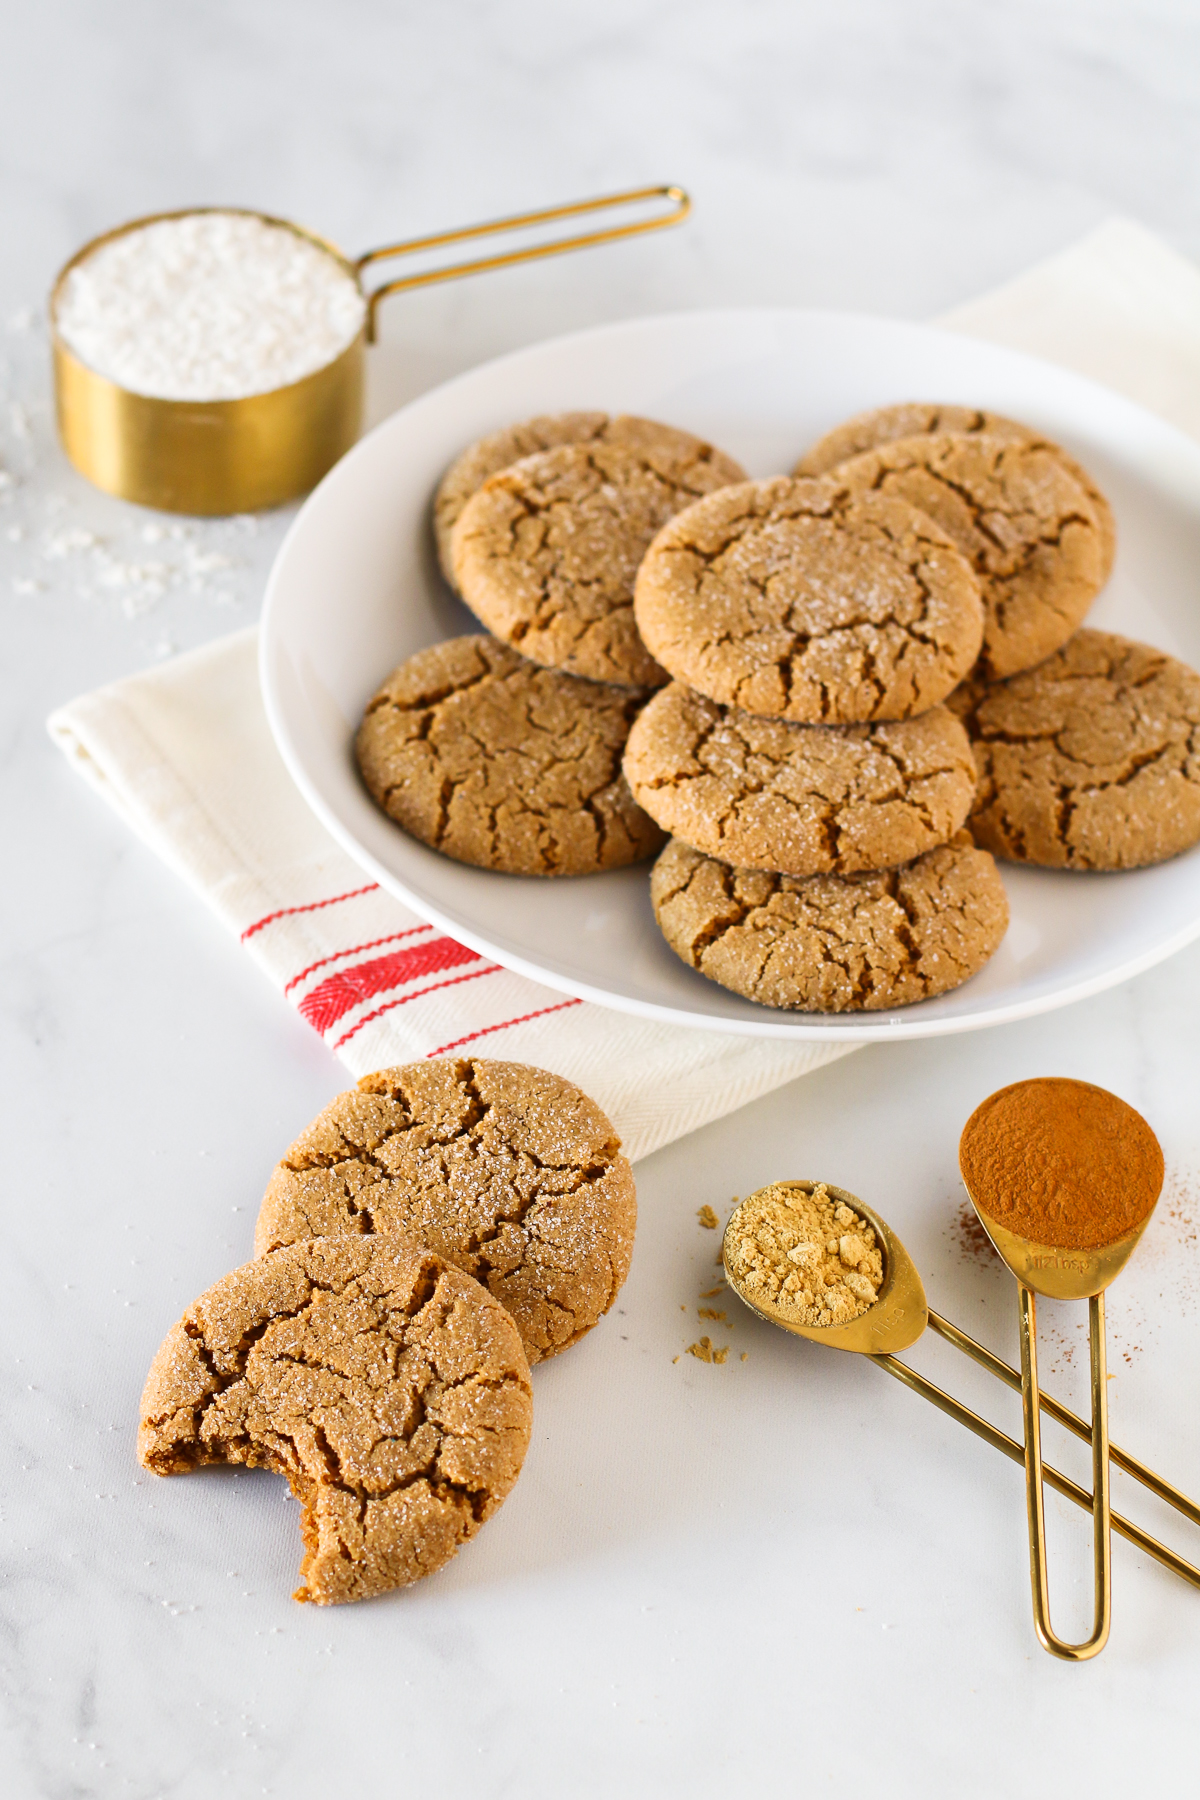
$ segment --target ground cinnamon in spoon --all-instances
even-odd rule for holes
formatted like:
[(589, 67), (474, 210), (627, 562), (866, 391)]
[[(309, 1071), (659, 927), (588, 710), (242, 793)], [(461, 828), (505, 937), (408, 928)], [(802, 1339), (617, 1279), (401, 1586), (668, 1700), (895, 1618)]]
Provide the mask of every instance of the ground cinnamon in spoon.
[(1164, 1158), (1156, 1137), (1142, 1116), (1118, 1097), (1092, 1084), (1065, 1078), (1041, 1078), (1013, 1084), (994, 1093), (974, 1111), (963, 1130), (959, 1151), (960, 1170), (972, 1200), (996, 1224), (1037, 1244), (1066, 1249), (1091, 1249), (1106, 1246), (1143, 1223), (1154, 1207), (1163, 1184)]

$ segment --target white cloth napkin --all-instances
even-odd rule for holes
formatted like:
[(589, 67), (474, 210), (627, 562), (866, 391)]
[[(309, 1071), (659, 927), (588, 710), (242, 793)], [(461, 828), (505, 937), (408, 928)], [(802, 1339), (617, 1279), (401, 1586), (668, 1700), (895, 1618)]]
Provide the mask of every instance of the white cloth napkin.
[(1117, 217), (1075, 244), (996, 290), (943, 315), (938, 325), (964, 334), (993, 340), (1074, 369), (1134, 400), (1200, 439), (1200, 270), (1139, 224)]
[[(294, 789), (270, 735), (257, 686), (257, 632), (251, 629), (75, 700), (51, 715), (49, 730), (66, 754), (135, 831), (205, 899), (353, 1074), (440, 1054), (472, 1051), (552, 1068), (582, 1085), (610, 1114), (634, 1159), (843, 1054), (852, 1046), (746, 1039), (649, 1023), (562, 994), (511, 973), (454, 942), (380, 889), (333, 842)], [(1006, 287), (948, 315), (941, 323), (1057, 360), (1105, 382), (1200, 436), (1200, 273), (1141, 227), (1117, 219)]]
[(631, 1157), (639, 1156), (845, 1052), (842, 1046), (742, 1038), (651, 1023), (575, 999), (501, 968), (442, 934), (381, 889), (335, 844), (298, 794), (273, 743), (258, 687), (256, 631), (249, 629), (71, 702), (48, 721), (52, 736), (136, 832), (209, 902), (253, 957), (355, 1075), (443, 1053), (480, 1053), (554, 1069), (581, 1085), (611, 1116)]

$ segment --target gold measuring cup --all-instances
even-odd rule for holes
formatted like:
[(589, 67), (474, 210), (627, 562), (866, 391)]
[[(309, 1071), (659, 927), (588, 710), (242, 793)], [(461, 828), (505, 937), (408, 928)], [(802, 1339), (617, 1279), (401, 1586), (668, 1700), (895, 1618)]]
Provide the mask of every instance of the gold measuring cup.
[[(1142, 1116), (1106, 1090), (1064, 1078), (1044, 1078), (1013, 1084), (990, 1096), (969, 1118), (960, 1143), (960, 1167), (971, 1201), (992, 1244), (1018, 1281), (1028, 1525), (1035, 1630), (1044, 1649), (1066, 1660), (1081, 1661), (1098, 1654), (1107, 1640), (1111, 1614), (1109, 1462), (1104, 1292), (1126, 1264), (1146, 1226), (1161, 1191), (1164, 1170), (1161, 1149)], [(1077, 1645), (1062, 1640), (1051, 1627), (1046, 1558), (1035, 1298), (1037, 1294), (1056, 1299), (1088, 1299), (1092, 1426), (1093, 1489), (1094, 1623), (1091, 1637)], [(1112, 1165), (1107, 1178), (1117, 1186), (1117, 1219), (1127, 1228), (1100, 1245), (1070, 1241), (1097, 1233), (1080, 1230), (1079, 1202), (1096, 1198), (1081, 1187), (1080, 1157), (1087, 1149)], [(1011, 1197), (1033, 1177), (1062, 1215), (1060, 1226), (1041, 1232), (1067, 1241), (1041, 1243), (1010, 1228), (1023, 1220)], [(1007, 1129), (996, 1129), (1006, 1112), (1011, 1122)], [(1023, 1120), (1031, 1121), (1023, 1135), (1017, 1128)]]
[[(1026, 1448), (898, 1359), (895, 1353), (915, 1343), (927, 1326), (1008, 1386), (1023, 1391), (1023, 1375), (928, 1307), (920, 1276), (906, 1248), (880, 1215), (851, 1193), (827, 1183), (801, 1180), (771, 1184), (771, 1191), (810, 1193), (820, 1184), (873, 1228), (883, 1261), (883, 1278), (876, 1301), (850, 1322), (827, 1327), (802, 1325), (768, 1300), (744, 1287), (730, 1263), (730, 1235), (742, 1207), (759, 1197), (748, 1195), (730, 1217), (724, 1233), (722, 1260), (731, 1289), (752, 1312), (792, 1334), (832, 1348), (860, 1353), (1015, 1462), (1026, 1465)], [(1106, 1438), (1109, 1459), (1196, 1525), (1200, 1525), (1200, 1505)], [(1132, 1522), (1109, 1509), (1110, 1528), (1195, 1587), (1200, 1588), (1200, 1570)], [(1038, 1389), (1036, 1406), (1089, 1444), (1094, 1436), (1085, 1420)], [(1084, 1510), (1094, 1511), (1094, 1495), (1053, 1467), (1041, 1464), (1040, 1477)], [(1104, 1482), (1107, 1502), (1107, 1459)]]
[[(692, 209), (688, 194), (676, 185), (644, 187), (391, 244), (350, 259), (329, 241), (287, 220), (240, 208), (188, 208), (141, 217), (91, 240), (60, 270), (51, 292), (49, 309), (58, 429), (67, 456), (85, 477), (108, 493), (156, 509), (200, 515), (225, 515), (271, 508), (308, 492), (357, 439), (362, 425), (365, 344), (374, 342), (379, 303), (400, 291), (621, 239), (681, 223)], [(290, 231), (330, 255), (364, 295), (363, 329), (336, 358), (297, 382), (243, 398), (206, 401), (163, 399), (134, 392), (89, 367), (69, 349), (57, 331), (56, 314), (64, 282), (74, 268), (102, 245), (151, 224), (208, 212), (235, 213)], [(383, 260), (624, 205), (668, 200), (671, 209), (650, 217), (396, 279), (369, 291), (363, 285), (364, 271)]]

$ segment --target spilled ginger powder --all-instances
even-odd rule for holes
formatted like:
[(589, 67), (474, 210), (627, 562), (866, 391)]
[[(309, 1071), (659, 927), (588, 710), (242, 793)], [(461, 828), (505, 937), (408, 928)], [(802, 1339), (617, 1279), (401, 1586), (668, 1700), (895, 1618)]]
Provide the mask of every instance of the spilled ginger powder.
[(883, 1279), (882, 1257), (871, 1225), (817, 1182), (809, 1189), (794, 1183), (777, 1183), (746, 1198), (732, 1217), (725, 1238), (725, 1256), (731, 1276), (752, 1299), (766, 1301), (799, 1324), (814, 1326), (844, 1325), (874, 1305)]

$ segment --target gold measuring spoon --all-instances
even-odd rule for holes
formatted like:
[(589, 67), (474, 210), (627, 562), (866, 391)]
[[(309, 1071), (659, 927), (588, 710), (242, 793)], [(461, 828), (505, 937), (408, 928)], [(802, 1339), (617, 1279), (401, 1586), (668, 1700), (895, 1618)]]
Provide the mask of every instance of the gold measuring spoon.
[[(895, 1353), (908, 1347), (929, 1327), (1013, 1389), (1024, 1389), (1021, 1374), (928, 1307), (920, 1275), (904, 1245), (879, 1214), (854, 1195), (831, 1184), (800, 1180), (776, 1183), (745, 1198), (729, 1217), (723, 1240), (723, 1263), (732, 1291), (752, 1312), (790, 1333), (833, 1348), (860, 1353), (1015, 1462), (1026, 1465), (1025, 1447), (899, 1360)], [(809, 1195), (819, 1186), (872, 1227), (882, 1259), (883, 1278), (875, 1301), (852, 1320), (827, 1326), (804, 1324), (760, 1291), (752, 1290), (738, 1272), (731, 1251), (742, 1210), (769, 1192), (786, 1200), (787, 1191)], [(1200, 1570), (1130, 1521), (1109, 1509), (1110, 1528), (1195, 1587), (1200, 1588)], [(1200, 1525), (1200, 1506), (1117, 1445), (1106, 1445), (1112, 1461), (1193, 1522)], [(1084, 1510), (1094, 1511), (1094, 1496), (1049, 1464), (1041, 1466), (1041, 1478)], [(1092, 1442), (1093, 1433), (1086, 1422), (1059, 1402), (1038, 1391), (1038, 1406), (1085, 1441)]]
[[(1164, 1169), (1162, 1150), (1144, 1118), (1116, 1096), (1090, 1084), (1063, 1078), (1042, 1078), (1013, 1084), (988, 1097), (967, 1121), (960, 1143), (960, 1170), (985, 1232), (1019, 1283), (1021, 1371), (1031, 1575), (1035, 1626), (1040, 1643), (1052, 1654), (1074, 1662), (1096, 1656), (1108, 1638), (1111, 1609), (1109, 1464), (1104, 1292), (1126, 1264), (1146, 1226), (1161, 1191)], [(1092, 1427), (1095, 1616), (1091, 1637), (1077, 1645), (1062, 1640), (1051, 1628), (1046, 1563), (1035, 1294), (1057, 1299), (1088, 1299)]]

